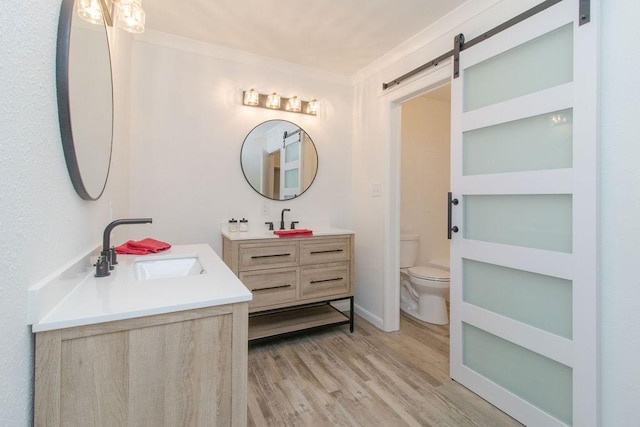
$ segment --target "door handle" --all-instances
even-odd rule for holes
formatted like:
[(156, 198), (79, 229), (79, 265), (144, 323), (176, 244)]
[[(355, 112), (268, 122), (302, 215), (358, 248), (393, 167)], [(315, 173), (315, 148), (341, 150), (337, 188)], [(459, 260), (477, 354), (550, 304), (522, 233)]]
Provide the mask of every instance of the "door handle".
[(452, 198), (452, 192), (448, 192), (448, 216), (447, 235), (449, 240), (453, 239), (452, 238), (452, 232), (457, 233), (460, 229), (456, 226), (452, 226), (452, 207), (457, 206), (459, 202), (458, 199)]

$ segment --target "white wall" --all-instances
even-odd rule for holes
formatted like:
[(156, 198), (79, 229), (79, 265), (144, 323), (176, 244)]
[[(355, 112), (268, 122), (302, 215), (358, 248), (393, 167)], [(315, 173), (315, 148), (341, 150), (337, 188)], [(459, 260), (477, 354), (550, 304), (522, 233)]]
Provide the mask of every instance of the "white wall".
[[(629, 0), (608, 0), (603, 8), (601, 47), (601, 235), (600, 239), (601, 337), (601, 416), (603, 426), (637, 426), (640, 420), (640, 334), (640, 250), (637, 243), (640, 232), (640, 151), (637, 122), (640, 87), (640, 58), (635, 52), (634, 41), (640, 33), (636, 18), (640, 13), (640, 3)], [(365, 69), (355, 76), (355, 101), (357, 114), (354, 123), (354, 160), (353, 164), (354, 224), (358, 238), (356, 273), (359, 284), (366, 283), (367, 291), (358, 293), (356, 299), (362, 310), (375, 320), (383, 317), (384, 280), (391, 276), (386, 274), (383, 248), (390, 245), (390, 230), (385, 227), (388, 205), (388, 190), (391, 186), (389, 158), (384, 154), (393, 152), (391, 146), (389, 100), (394, 98), (395, 88), (383, 94), (380, 85), (450, 49), (454, 34), (461, 32), (469, 39), (540, 2), (536, 0), (472, 1), (462, 9), (447, 17)], [(383, 183), (383, 198), (370, 197), (371, 184)], [(358, 153), (370, 152), (366, 162), (359, 160)], [(486, 12), (473, 16), (487, 7)]]
[[(114, 216), (128, 212), (126, 192), (127, 171), (126, 162), (126, 142), (122, 138), (122, 129), (116, 129), (111, 179), (101, 200), (97, 202), (82, 201), (72, 187), (66, 168), (59, 134), (55, 74), (56, 36), (61, 0), (26, 2), (0, 1), (0, 79), (3, 83), (0, 92), (0, 236), (0, 326), (0, 424), (8, 426), (26, 426), (32, 423), (33, 337), (26, 323), (27, 288), (56, 270), (69, 260), (95, 247), (101, 240), (102, 231), (110, 218), (110, 201)], [(114, 61), (126, 69), (127, 38), (116, 40), (118, 49)], [(121, 72), (116, 76), (117, 82), (129, 80)], [(115, 103), (128, 103), (119, 92)]]
[[(154, 222), (153, 237), (175, 244), (200, 242), (209, 244), (221, 255), (220, 224), (232, 218), (247, 217), (250, 227), (264, 227), (264, 221), (279, 221), (281, 208), (290, 208), (285, 220), (299, 220), (302, 227), (317, 219), (342, 228), (350, 228), (350, 184), (352, 121), (352, 89), (348, 78), (320, 73), (314, 70), (261, 57), (149, 31), (133, 48), (133, 119), (131, 154), (131, 216), (153, 216)], [(311, 136), (318, 150), (319, 168), (315, 183), (300, 197), (291, 201), (269, 201), (270, 215), (261, 215), (262, 204), (267, 200), (255, 192), (245, 180), (240, 165), (240, 151), (245, 136), (258, 124), (269, 119), (281, 119), (295, 122)], [(303, 99), (318, 98), (322, 105), (318, 117), (242, 106), (242, 90), (250, 87), (264, 93), (276, 91), (287, 97), (297, 95)], [(140, 227), (131, 231), (138, 237), (148, 236), (150, 231)]]
[(426, 94), (402, 104), (401, 143), (401, 174), (400, 233), (420, 234), (420, 252), (417, 265), (428, 265), (432, 263), (438, 263), (445, 266), (449, 266), (449, 241), (446, 234), (447, 220), (447, 193), (450, 189), (450, 102), (431, 98)]
[(640, 231), (640, 142), (638, 125), (640, 86), (640, 59), (634, 42), (640, 34), (637, 18), (640, 14), (640, 3), (632, 0), (608, 0), (603, 3), (601, 58), (601, 230), (601, 305), (602, 417), (604, 426), (636, 426), (640, 424), (640, 327), (640, 247), (638, 243)]

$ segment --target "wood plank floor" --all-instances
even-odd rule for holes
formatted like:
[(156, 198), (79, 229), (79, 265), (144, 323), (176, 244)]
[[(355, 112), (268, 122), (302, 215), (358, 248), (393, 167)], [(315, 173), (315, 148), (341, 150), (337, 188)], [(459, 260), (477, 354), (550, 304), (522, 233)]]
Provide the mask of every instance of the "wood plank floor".
[(516, 426), (520, 424), (470, 391), (449, 378), (449, 327), (423, 323), (402, 314), (400, 332), (385, 333), (360, 318), (356, 318), (356, 331), (350, 335), (347, 325), (282, 339), (249, 345), (248, 396), (248, 425), (254, 426)]

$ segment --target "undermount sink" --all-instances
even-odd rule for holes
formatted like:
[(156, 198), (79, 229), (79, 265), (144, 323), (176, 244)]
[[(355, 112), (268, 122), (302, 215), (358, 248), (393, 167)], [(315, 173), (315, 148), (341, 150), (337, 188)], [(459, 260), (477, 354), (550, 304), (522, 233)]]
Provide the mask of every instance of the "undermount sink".
[(157, 257), (146, 259), (135, 260), (133, 268), (136, 280), (148, 280), (157, 279), (176, 278), (203, 274), (204, 270), (196, 254), (177, 257)]

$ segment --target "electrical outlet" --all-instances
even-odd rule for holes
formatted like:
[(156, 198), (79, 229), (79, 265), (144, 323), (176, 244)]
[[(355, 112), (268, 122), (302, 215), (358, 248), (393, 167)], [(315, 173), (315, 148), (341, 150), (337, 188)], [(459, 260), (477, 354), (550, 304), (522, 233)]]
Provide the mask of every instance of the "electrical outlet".
[(261, 214), (264, 215), (269, 215), (270, 213), (270, 209), (269, 202), (265, 200), (263, 200), (261, 206)]

